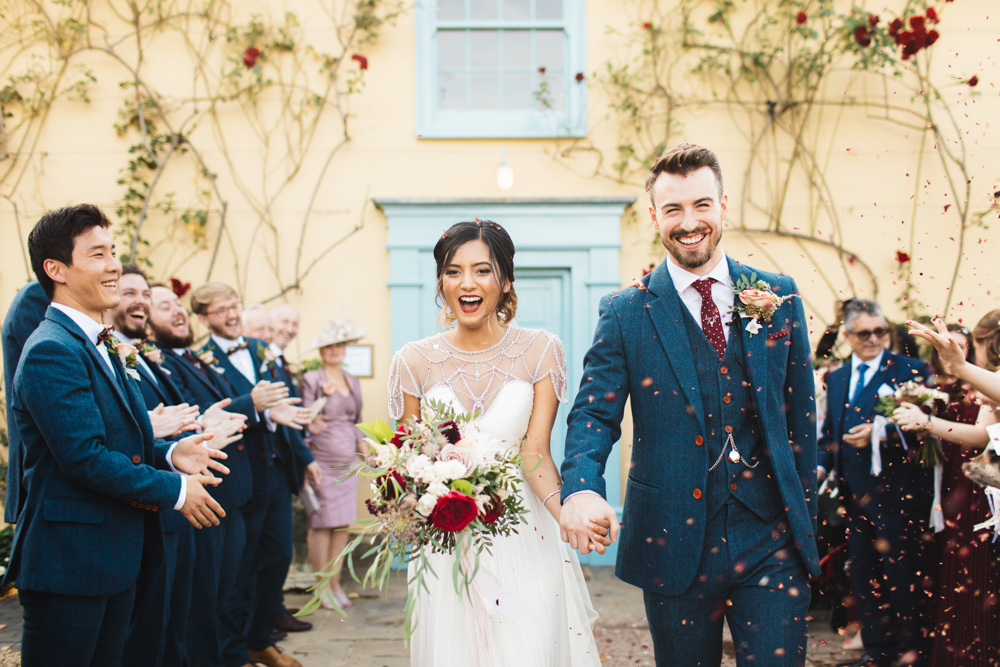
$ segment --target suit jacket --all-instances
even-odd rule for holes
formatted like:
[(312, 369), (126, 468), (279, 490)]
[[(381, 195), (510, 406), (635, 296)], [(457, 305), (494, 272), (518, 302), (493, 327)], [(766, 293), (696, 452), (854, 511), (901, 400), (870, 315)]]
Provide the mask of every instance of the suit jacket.
[(157, 510), (171, 510), (180, 495), (181, 481), (179, 474), (152, 469), (154, 439), (145, 406), (136, 382), (126, 375), (116, 356), (112, 354), (113, 372), (80, 328), (65, 314), (50, 306), (43, 322), (27, 341), (14, 377), (13, 414), (21, 439), (24, 491), (6, 579), (24, 589), (64, 594), (104, 596), (125, 591), (136, 582), (140, 565), (157, 566), (163, 558), (163, 537)]
[[(298, 494), (305, 482), (305, 467), (314, 461), (312, 454), (307, 445), (304, 438), (305, 430), (297, 430), (284, 426), (279, 426), (276, 435), (281, 440), (278, 448), (279, 456), (289, 456), (285, 461), (289, 484), (294, 494)], [(288, 371), (287, 362), (279, 364), (273, 364), (276, 370), (277, 379), (284, 382), (289, 389), (292, 397), (301, 398), (295, 377)]]
[(8, 435), (8, 464), (4, 519), (5, 523), (14, 524), (22, 507), (22, 493), (20, 435), (13, 417), (12, 404), (12, 395), (14, 374), (24, 346), (28, 338), (43, 320), (50, 301), (38, 281), (32, 281), (20, 290), (15, 296), (5, 316), (2, 329), (3, 363)]
[(252, 433), (266, 427), (260, 421), (248, 391), (245, 395), (236, 394), (224, 377), (202, 362), (194, 364), (177, 355), (172, 349), (161, 347), (163, 367), (170, 371), (171, 380), (180, 393), (184, 402), (198, 406), (203, 411), (218, 401), (228, 398), (232, 401), (227, 410), (246, 415), (248, 428), (244, 431), (244, 438), (226, 448), (227, 457), (225, 464), (230, 471), (219, 485), (207, 489), (227, 512), (241, 507), (250, 499), (252, 492), (252, 478), (249, 460), (248, 441)]
[[(631, 397), (634, 439), (619, 541), (616, 575), (628, 583), (674, 596), (687, 590), (697, 573), (705, 540), (707, 513), (701, 490), (706, 488), (710, 465), (708, 447), (701, 446), (706, 428), (698, 376), (683, 319), (684, 306), (669, 275), (665, 261), (637, 284), (603, 297), (593, 345), (586, 354), (580, 389), (567, 421), (566, 454), (562, 465), (563, 499), (576, 492), (590, 490), (605, 496), (604, 468), (614, 443), (619, 439), (626, 400)], [(740, 327), (747, 356), (747, 370), (755, 388), (763, 445), (767, 448), (794, 541), (807, 569), (814, 575), (819, 572), (815, 539), (816, 483), (815, 401), (810, 349), (803, 306), (791, 277), (757, 271), (727, 258), (733, 282), (755, 273), (786, 299), (756, 336)]]
[(899, 432), (890, 425), (886, 430), (886, 440), (881, 444), (882, 472), (878, 478), (871, 475), (871, 442), (860, 448), (844, 445), (842, 436), (856, 425), (873, 422), (880, 387), (885, 384), (894, 389), (900, 384), (907, 381), (925, 382), (929, 375), (929, 369), (922, 361), (885, 350), (879, 367), (865, 387), (859, 393), (852, 406), (849, 400), (851, 361), (827, 375), (827, 412), (820, 441), (820, 464), (828, 470), (836, 469), (854, 495), (872, 494), (875, 504), (889, 511), (910, 507), (923, 508), (931, 503), (933, 488), (929, 469), (924, 469), (917, 460), (918, 444), (914, 435), (905, 434), (905, 450)]

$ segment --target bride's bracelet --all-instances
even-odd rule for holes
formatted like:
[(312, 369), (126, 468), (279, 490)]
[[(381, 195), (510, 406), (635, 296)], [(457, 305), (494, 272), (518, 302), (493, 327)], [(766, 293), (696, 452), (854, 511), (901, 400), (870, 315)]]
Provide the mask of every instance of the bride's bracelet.
[(560, 487), (549, 493), (543, 500), (543, 505), (545, 505), (549, 499), (558, 494), (561, 492), (561, 487)]

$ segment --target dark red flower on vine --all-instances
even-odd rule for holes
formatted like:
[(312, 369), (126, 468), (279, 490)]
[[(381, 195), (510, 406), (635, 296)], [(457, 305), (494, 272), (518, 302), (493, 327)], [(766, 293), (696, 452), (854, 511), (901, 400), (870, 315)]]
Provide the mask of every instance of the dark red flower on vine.
[(540, 75), (544, 75), (546, 72), (546, 67), (542, 66), (543, 67), (539, 67), (538, 70), (537, 70)]
[(249, 47), (244, 51), (243, 61), (244, 65), (249, 69), (254, 67), (261, 53), (259, 49), (255, 47)]
[(366, 56), (356, 53), (351, 55), (351, 59), (358, 62), (361, 70), (368, 70), (368, 61)]
[(970, 79), (968, 79), (966, 83), (971, 87), (974, 87), (978, 85), (978, 77), (977, 75), (973, 75)]
[(880, 19), (878, 15), (873, 14), (869, 14), (867, 18), (869, 25), (873, 27), (879, 23)]
[(642, 26), (643, 28), (647, 30), (651, 30), (652, 28), (652, 24), (649, 22), (644, 22)]
[(871, 43), (871, 39), (869, 36), (868, 30), (865, 25), (860, 25), (855, 28), (853, 35), (857, 44), (862, 47), (868, 47)]
[(584, 81), (586, 77), (585, 76), (583, 72), (577, 72), (575, 76), (575, 81), (580, 82)]
[(891, 37), (896, 38), (896, 43), (899, 43), (897, 36), (900, 31), (904, 26), (903, 21), (899, 18), (895, 18), (890, 22), (888, 31)]
[(170, 280), (172, 290), (178, 298), (182, 298), (191, 288), (192, 286), (190, 282), (184, 283), (177, 278), (173, 276)]
[(925, 17), (921, 15), (914, 15), (909, 18), (909, 24), (910, 28), (914, 30), (918, 30), (925, 27)]
[(911, 258), (906, 252), (900, 251), (896, 251), (896, 259), (899, 264), (905, 264), (910, 262)]
[(936, 11), (933, 7), (927, 9), (926, 14), (926, 18), (936, 24), (940, 22), (938, 21), (940, 20)]
[(935, 30), (932, 30), (927, 33), (926, 38), (926, 45), (929, 46), (933, 44), (938, 40), (940, 36), (939, 32)]
[(799, 25), (803, 25), (808, 19), (808, 14), (804, 11), (799, 11), (796, 16), (796, 23)]

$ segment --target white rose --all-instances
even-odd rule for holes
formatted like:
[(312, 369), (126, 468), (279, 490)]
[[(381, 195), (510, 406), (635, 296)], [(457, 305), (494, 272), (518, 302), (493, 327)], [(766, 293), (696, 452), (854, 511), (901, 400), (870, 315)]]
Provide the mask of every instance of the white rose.
[(450, 460), (448, 461), (438, 461), (433, 464), (434, 471), (440, 481), (449, 481), (462, 478), (468, 473), (468, 469), (462, 461)]
[(387, 445), (379, 444), (373, 444), (371, 450), (374, 455), (374, 462), (377, 467), (387, 467), (392, 463), (394, 458), (393, 453), (394, 448)]
[(444, 483), (438, 482), (433, 482), (427, 486), (427, 494), (439, 498), (442, 496), (447, 494), (450, 490)]
[(407, 475), (412, 478), (422, 481), (436, 481), (431, 479), (426, 479), (426, 474), (432, 470), (432, 462), (430, 458), (422, 454), (420, 454), (410, 458), (406, 463), (405, 468)]
[(416, 505), (416, 511), (425, 517), (430, 516), (437, 502), (438, 498), (429, 493), (425, 493), (418, 501)]

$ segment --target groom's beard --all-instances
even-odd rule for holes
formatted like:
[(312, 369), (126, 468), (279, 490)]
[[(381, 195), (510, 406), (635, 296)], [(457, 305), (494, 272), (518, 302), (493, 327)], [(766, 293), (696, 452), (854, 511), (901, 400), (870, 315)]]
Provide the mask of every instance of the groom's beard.
[(150, 322), (148, 326), (156, 343), (166, 348), (171, 349), (186, 348), (190, 347), (194, 339), (193, 331), (189, 331), (187, 335), (182, 337), (175, 336), (168, 330), (161, 330)]
[[(707, 263), (713, 256), (721, 239), (721, 226), (712, 233), (707, 226), (693, 231), (678, 231), (671, 235), (663, 245), (679, 267), (689, 270), (697, 269)], [(710, 232), (705, 244), (696, 254), (687, 250), (676, 238), (703, 232)]]

